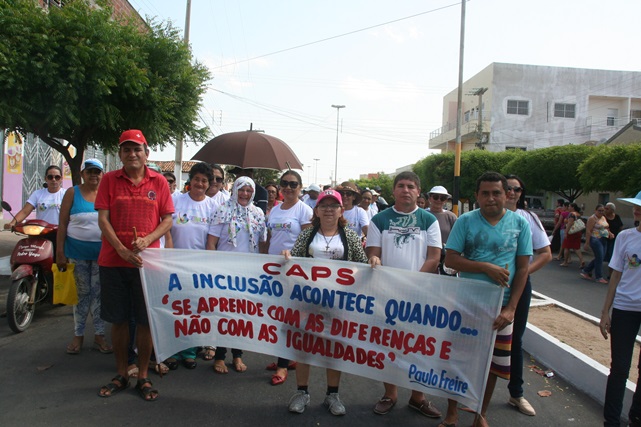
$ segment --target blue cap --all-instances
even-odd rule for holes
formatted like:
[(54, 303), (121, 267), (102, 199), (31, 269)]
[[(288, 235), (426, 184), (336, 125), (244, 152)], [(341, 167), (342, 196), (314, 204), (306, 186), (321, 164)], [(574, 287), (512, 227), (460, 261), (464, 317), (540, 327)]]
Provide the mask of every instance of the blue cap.
[(104, 172), (104, 168), (102, 163), (100, 160), (93, 158), (95, 159), (88, 159), (84, 161), (82, 166), (81, 168), (81, 172), (85, 170), (86, 169), (98, 169), (103, 172)]

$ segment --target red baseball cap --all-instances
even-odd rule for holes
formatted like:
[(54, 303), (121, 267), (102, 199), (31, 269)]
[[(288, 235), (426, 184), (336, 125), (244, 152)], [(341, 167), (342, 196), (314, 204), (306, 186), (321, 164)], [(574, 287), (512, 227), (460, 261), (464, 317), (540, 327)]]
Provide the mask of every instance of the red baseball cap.
[(335, 199), (342, 207), (343, 205), (341, 194), (336, 191), (332, 189), (328, 189), (321, 192), (320, 193), (317, 200), (317, 206), (319, 205), (321, 201), (328, 197)]
[(130, 129), (123, 132), (120, 137), (119, 142), (119, 146), (126, 142), (133, 142), (140, 145), (147, 145), (147, 142), (141, 130), (134, 129)]

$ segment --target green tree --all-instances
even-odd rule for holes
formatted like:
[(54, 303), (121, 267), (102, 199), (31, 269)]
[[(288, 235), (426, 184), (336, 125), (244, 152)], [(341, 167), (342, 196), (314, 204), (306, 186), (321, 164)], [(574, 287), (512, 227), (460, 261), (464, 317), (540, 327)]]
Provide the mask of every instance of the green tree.
[(551, 191), (572, 202), (583, 193), (583, 187), (580, 181), (578, 169), (580, 164), (585, 160), (595, 151), (595, 147), (580, 145), (566, 145), (535, 150), (516, 157), (503, 168), (500, 172), (515, 174), (522, 178), (529, 191)]
[(382, 172), (380, 172), (376, 178), (365, 179), (361, 179), (354, 181), (358, 187), (358, 188), (363, 189), (367, 188), (372, 189), (379, 187), (381, 188), (380, 195), (388, 202), (390, 206), (393, 204), (393, 179), (388, 175)]
[(635, 195), (641, 188), (641, 144), (629, 144), (631, 145), (600, 146), (578, 166), (580, 182), (585, 192), (598, 191), (618, 191), (628, 195)]
[[(203, 65), (192, 61), (190, 50), (182, 41), (179, 31), (168, 24), (150, 23), (142, 27), (139, 22), (114, 18), (111, 10), (103, 0), (98, 0), (99, 9), (91, 6), (84, 0), (66, 2), (64, 8), (52, 7), (45, 11), (32, 0), (5, 0), (0, 3), (0, 84), (0, 127), (33, 133), (54, 149), (62, 153), (71, 168), (74, 183), (80, 183), (80, 168), (85, 148), (91, 145), (110, 151), (116, 151), (119, 134), (130, 127), (143, 130), (150, 146), (163, 147), (185, 137), (195, 141), (207, 140), (207, 129), (196, 127), (195, 122), (209, 72)], [(73, 158), (69, 146), (75, 147), (76, 153)]]

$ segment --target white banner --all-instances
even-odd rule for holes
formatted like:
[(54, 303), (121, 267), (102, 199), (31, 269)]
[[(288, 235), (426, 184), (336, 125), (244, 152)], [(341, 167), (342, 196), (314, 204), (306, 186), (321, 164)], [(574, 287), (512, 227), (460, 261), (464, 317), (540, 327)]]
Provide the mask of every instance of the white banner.
[(500, 309), (503, 289), (489, 283), (441, 276), (384, 267), (371, 268), (365, 264), (297, 258), (287, 261), (280, 256), (172, 249), (148, 249), (142, 252), (144, 263), (141, 273), (157, 360), (164, 360), (186, 348), (206, 345), (232, 347), (281, 357), (387, 382), (456, 400), (479, 411), (488, 373), (495, 334), (491, 326)]

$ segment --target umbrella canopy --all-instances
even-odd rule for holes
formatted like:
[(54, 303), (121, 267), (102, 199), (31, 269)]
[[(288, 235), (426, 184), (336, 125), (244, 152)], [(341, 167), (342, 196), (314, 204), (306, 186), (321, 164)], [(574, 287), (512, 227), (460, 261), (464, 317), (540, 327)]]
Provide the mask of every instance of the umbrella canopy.
[(279, 138), (255, 131), (243, 131), (219, 135), (208, 142), (193, 156), (192, 160), (200, 160), (206, 162), (237, 166), (246, 169), (250, 168), (284, 170), (289, 168), (296, 169), (302, 169), (303, 165), (295, 154), (287, 144)]

